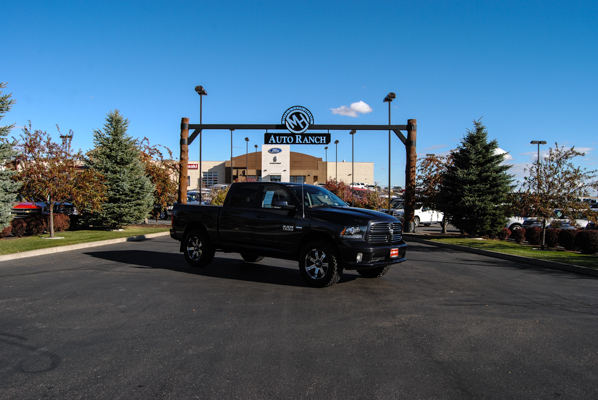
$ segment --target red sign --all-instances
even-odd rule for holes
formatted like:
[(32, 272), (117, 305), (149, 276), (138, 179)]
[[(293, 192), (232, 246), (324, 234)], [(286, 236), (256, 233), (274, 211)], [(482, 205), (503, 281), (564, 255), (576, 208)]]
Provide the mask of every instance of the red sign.
[(188, 165), (188, 169), (199, 169), (199, 164), (197, 163), (189, 163)]
[(399, 250), (398, 248), (394, 248), (390, 250), (390, 257), (393, 258), (399, 257)]

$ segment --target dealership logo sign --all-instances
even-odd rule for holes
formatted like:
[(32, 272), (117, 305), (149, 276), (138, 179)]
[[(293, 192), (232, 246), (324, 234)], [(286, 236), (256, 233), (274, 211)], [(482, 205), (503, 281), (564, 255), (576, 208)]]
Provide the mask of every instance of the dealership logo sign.
[(301, 106), (293, 106), (286, 110), (283, 115), (281, 123), (285, 125), (290, 132), (294, 134), (300, 134), (306, 131), (309, 127), (314, 122), (312, 113), (306, 108)]
[(330, 144), (330, 133), (296, 134), (288, 134), (270, 133), (266, 133), (264, 137), (264, 143), (267, 144)]
[(277, 148), (272, 148), (267, 151), (272, 154), (277, 154), (283, 151), (281, 150), (283, 149)]

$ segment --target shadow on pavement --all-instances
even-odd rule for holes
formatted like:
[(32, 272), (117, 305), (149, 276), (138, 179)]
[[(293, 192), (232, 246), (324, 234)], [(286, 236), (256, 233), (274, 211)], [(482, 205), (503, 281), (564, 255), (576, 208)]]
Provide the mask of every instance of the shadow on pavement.
[[(84, 254), (94, 257), (122, 264), (128, 264), (136, 268), (142, 268), (161, 269), (194, 275), (225, 279), (229, 279), (299, 287), (310, 287), (303, 281), (298, 268), (290, 268), (282, 267), (275, 265), (279, 260), (271, 258), (266, 258), (258, 263), (250, 263), (241, 259), (231, 258), (235, 256), (217, 252), (213, 262), (207, 268), (195, 268), (189, 267), (181, 253), (150, 251), (129, 250), (125, 251), (89, 251)], [(355, 280), (358, 276), (350, 271), (344, 273), (339, 283)]]

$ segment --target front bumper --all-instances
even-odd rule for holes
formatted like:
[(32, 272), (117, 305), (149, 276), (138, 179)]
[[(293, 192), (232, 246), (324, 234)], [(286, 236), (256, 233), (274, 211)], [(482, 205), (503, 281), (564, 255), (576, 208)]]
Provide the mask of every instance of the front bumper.
[[(343, 241), (339, 248), (340, 257), (345, 270), (355, 270), (376, 268), (399, 263), (406, 261), (406, 255), (407, 245), (402, 239), (400, 242), (382, 246), (372, 246), (368, 243), (361, 241)], [(398, 250), (398, 257), (391, 257), (391, 250)], [(357, 257), (360, 252), (362, 256), (361, 262), (357, 262)]]

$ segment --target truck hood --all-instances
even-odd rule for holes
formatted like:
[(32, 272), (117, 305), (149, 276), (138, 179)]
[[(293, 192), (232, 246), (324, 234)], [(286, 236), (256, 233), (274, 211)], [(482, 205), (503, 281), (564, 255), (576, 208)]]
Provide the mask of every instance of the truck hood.
[(350, 207), (317, 207), (313, 208), (306, 208), (305, 211), (306, 215), (314, 219), (335, 223), (345, 226), (362, 226), (367, 225), (369, 221), (386, 222), (398, 222), (398, 219), (387, 214), (373, 210)]

